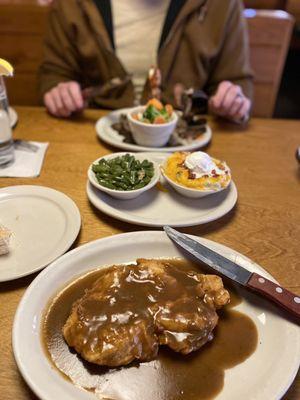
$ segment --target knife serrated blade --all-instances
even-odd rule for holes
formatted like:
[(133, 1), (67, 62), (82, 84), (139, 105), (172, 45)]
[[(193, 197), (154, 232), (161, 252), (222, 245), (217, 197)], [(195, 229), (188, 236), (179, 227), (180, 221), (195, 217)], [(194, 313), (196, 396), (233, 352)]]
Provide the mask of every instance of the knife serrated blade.
[(235, 263), (198, 242), (183, 234), (169, 227), (165, 226), (164, 229), (168, 236), (181, 247), (190, 253), (196, 258), (202, 262), (215, 270), (221, 274), (245, 286), (251, 276), (251, 272), (240, 266)]
[(218, 273), (248, 288), (257, 292), (288, 311), (300, 319), (300, 297), (277, 284), (256, 273), (252, 273), (246, 269), (186, 235), (179, 232), (167, 226), (164, 226), (164, 230), (170, 239), (172, 240), (195, 258), (208, 266)]

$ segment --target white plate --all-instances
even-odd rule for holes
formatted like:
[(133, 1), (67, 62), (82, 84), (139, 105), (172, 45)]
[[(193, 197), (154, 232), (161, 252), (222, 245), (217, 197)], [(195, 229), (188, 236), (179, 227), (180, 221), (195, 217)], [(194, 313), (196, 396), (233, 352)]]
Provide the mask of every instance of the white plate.
[[(176, 192), (171, 186), (166, 183), (165, 179), (161, 176), (161, 181), (167, 192), (159, 190), (155, 187), (133, 200), (117, 200), (95, 188), (89, 183), (87, 185), (87, 195), (92, 204), (98, 209), (104, 213), (117, 219), (127, 222), (145, 226), (160, 227), (167, 225), (175, 227), (179, 227), (192, 226), (207, 223), (215, 220), (227, 214), (234, 206), (237, 200), (237, 190), (233, 181), (228, 188), (220, 192), (198, 199), (194, 199), (185, 197)], [(144, 157), (154, 162), (161, 164), (169, 154), (162, 153), (142, 153)]]
[(19, 186), (8, 187), (0, 189), (0, 222), (14, 233), (11, 239), (10, 252), (6, 255), (0, 256), (0, 282), (11, 280), (25, 276), (40, 270), (61, 255), (69, 248), (76, 238), (80, 229), (81, 221), (79, 210), (74, 202), (68, 197), (62, 193), (47, 187), (25, 185)]
[(125, 114), (129, 112), (132, 108), (125, 108), (114, 111), (103, 117), (98, 120), (96, 124), (96, 130), (98, 137), (107, 143), (111, 145), (119, 148), (124, 150), (135, 151), (158, 151), (163, 152), (186, 151), (190, 151), (198, 149), (205, 146), (210, 142), (212, 135), (211, 129), (207, 124), (207, 131), (203, 134), (199, 140), (195, 140), (191, 143), (187, 145), (168, 147), (156, 148), (141, 146), (136, 144), (126, 143), (124, 141), (124, 137), (112, 128), (111, 125), (119, 121), (121, 114)]
[[(183, 254), (167, 237), (164, 232), (151, 231), (153, 232), (136, 232), (117, 235), (89, 243), (73, 250), (58, 259), (36, 277), (27, 290), (18, 307), (13, 326), (13, 350), (17, 364), (24, 378), (34, 392), (43, 400), (61, 399), (66, 400), (96, 400), (95, 396), (74, 386), (71, 382), (63, 378), (59, 372), (55, 369), (45, 355), (40, 335), (40, 327), (42, 314), (50, 298), (69, 282), (79, 276), (99, 266), (131, 262), (139, 258), (179, 257)], [(255, 323), (258, 330), (259, 342), (256, 350), (245, 362), (225, 371), (225, 383), (222, 391), (214, 400), (279, 400), (287, 390), (294, 378), (298, 369), (300, 360), (300, 331), (298, 327), (282, 317), (268, 302), (248, 292), (242, 291), (244, 301), (235, 308), (248, 315)], [(257, 272), (272, 279), (269, 274), (256, 264), (240, 254), (226, 247), (208, 240), (194, 237), (196, 239), (251, 271)]]
[(18, 115), (16, 111), (11, 107), (9, 107), (9, 116), (12, 130), (15, 127), (18, 121)]

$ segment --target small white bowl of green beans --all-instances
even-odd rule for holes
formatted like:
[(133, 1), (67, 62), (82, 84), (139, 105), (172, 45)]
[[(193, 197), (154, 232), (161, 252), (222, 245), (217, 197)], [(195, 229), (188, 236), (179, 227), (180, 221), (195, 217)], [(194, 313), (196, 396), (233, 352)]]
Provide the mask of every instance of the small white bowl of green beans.
[(93, 186), (117, 199), (127, 200), (135, 198), (153, 187), (159, 180), (160, 173), (158, 165), (143, 155), (123, 152), (125, 153), (115, 153), (101, 157), (94, 161), (90, 166), (88, 170), (88, 179)]

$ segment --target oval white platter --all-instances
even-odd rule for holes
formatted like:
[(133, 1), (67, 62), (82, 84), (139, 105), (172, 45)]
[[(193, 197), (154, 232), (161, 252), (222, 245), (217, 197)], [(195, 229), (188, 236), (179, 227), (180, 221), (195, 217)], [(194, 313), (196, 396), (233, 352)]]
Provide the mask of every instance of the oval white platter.
[(146, 151), (153, 152), (157, 151), (162, 152), (187, 151), (192, 151), (198, 149), (207, 145), (210, 141), (212, 137), (212, 133), (211, 129), (208, 124), (207, 126), (206, 132), (202, 134), (201, 139), (195, 140), (188, 144), (179, 146), (169, 147), (164, 147), (158, 148), (141, 146), (136, 144), (128, 143), (124, 142), (124, 137), (112, 128), (112, 124), (116, 123), (119, 121), (121, 114), (125, 114), (129, 112), (132, 108), (124, 108), (112, 112), (101, 118), (97, 121), (96, 126), (96, 130), (98, 137), (108, 144), (121, 149), (131, 151)]
[[(27, 290), (18, 307), (13, 326), (13, 351), (19, 370), (30, 387), (42, 400), (62, 399), (67, 400), (96, 400), (96, 396), (75, 386), (57, 371), (46, 357), (40, 335), (42, 314), (50, 299), (62, 288), (75, 278), (100, 266), (132, 262), (139, 258), (158, 258), (183, 257), (181, 251), (169, 240), (163, 231), (145, 231), (116, 235), (89, 243), (72, 250), (55, 261), (37, 276)], [(225, 371), (225, 380), (224, 387), (215, 400), (280, 400), (292, 382), (298, 370), (300, 359), (300, 332), (299, 327), (285, 319), (276, 308), (262, 298), (244, 290), (240, 289), (243, 300), (235, 309), (247, 314), (256, 324), (259, 337), (258, 345), (255, 351), (245, 362)], [(191, 236), (195, 239), (251, 271), (259, 273), (270, 279), (274, 279), (264, 270), (246, 257), (227, 247), (208, 240)], [(149, 387), (150, 391), (156, 388), (158, 378), (154, 377), (153, 387)], [(123, 387), (123, 392), (128, 393), (129, 388)]]
[[(116, 199), (95, 188), (88, 181), (86, 190), (88, 198), (95, 207), (104, 213), (114, 218), (127, 222), (139, 225), (155, 227), (160, 227), (167, 225), (174, 227), (178, 227), (193, 226), (210, 222), (220, 218), (229, 212), (234, 206), (237, 200), (237, 190), (233, 181), (228, 188), (220, 192), (198, 199), (194, 199), (185, 197), (176, 192), (171, 186), (166, 183), (165, 179), (161, 175), (161, 183), (164, 189), (162, 190), (154, 187), (135, 199), (125, 201)], [(147, 159), (159, 164), (163, 163), (168, 154), (164, 153), (141, 153)]]

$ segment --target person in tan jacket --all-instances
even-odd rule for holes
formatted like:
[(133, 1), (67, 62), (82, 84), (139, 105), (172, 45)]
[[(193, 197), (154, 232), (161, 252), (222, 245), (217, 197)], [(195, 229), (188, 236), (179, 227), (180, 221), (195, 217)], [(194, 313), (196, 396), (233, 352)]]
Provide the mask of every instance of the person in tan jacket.
[[(111, 90), (93, 99), (92, 106), (111, 109), (132, 106), (139, 90), (139, 100), (142, 104), (150, 97), (149, 82), (146, 78), (151, 63), (157, 65), (162, 72), (162, 100), (176, 105), (174, 94), (174, 87), (202, 89), (209, 95), (209, 109), (215, 114), (238, 122), (247, 119), (251, 110), (252, 87), (252, 73), (249, 64), (249, 54), (247, 33), (243, 17), (241, 0), (54, 0), (51, 8), (45, 42), (45, 50), (44, 59), (39, 71), (39, 88), (42, 100), (50, 113), (58, 117), (66, 117), (84, 108), (83, 88), (103, 85), (115, 78), (124, 79), (127, 83)], [(145, 84), (142, 89), (141, 80), (143, 75)]]

